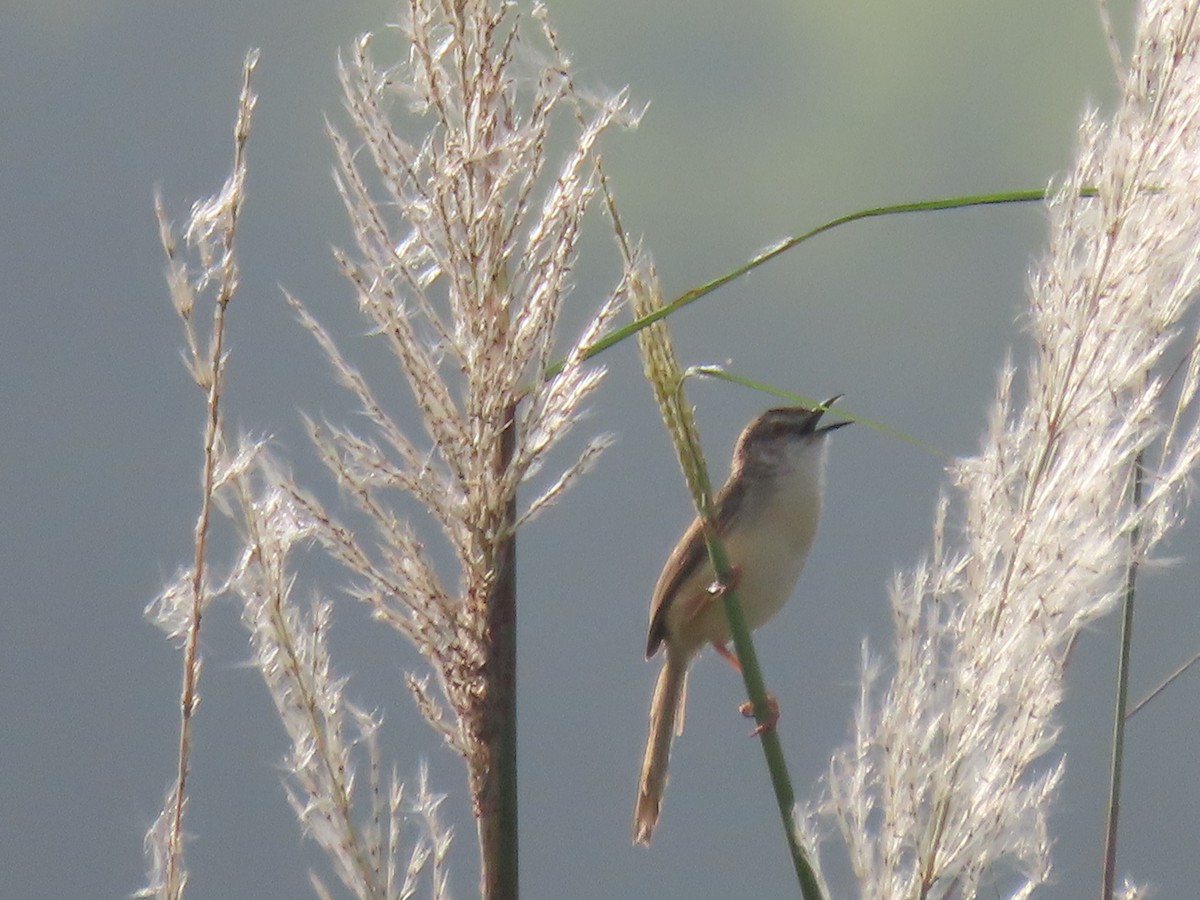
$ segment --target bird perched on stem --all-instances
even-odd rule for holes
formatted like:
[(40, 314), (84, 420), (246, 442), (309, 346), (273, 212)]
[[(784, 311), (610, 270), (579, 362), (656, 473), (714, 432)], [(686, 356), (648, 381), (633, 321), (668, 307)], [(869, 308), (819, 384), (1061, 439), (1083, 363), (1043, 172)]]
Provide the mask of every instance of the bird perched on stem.
[[(713, 501), (715, 524), (731, 563), (737, 596), (749, 627), (755, 630), (776, 614), (791, 594), (813, 542), (821, 509), (827, 435), (850, 422), (819, 426), (822, 415), (840, 397), (836, 396), (817, 408), (785, 407), (767, 410), (748, 424), (736, 443), (729, 477)], [(648, 844), (659, 816), (673, 734), (682, 729), (687, 673), (692, 660), (706, 643), (737, 668), (737, 659), (727, 647), (731, 635), (699, 518), (691, 523), (668, 558), (653, 592), (646, 655), (650, 659), (662, 644), (666, 652), (651, 702), (649, 730), (634, 813), (633, 836), (636, 843)]]

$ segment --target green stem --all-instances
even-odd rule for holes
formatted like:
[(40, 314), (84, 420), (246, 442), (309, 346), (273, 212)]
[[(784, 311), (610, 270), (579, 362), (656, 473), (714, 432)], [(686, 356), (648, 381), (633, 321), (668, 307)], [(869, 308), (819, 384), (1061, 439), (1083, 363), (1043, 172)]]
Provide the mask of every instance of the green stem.
[[(749, 629), (732, 583), (732, 569), (724, 547), (718, 536), (711, 509), (704, 509), (703, 514), (705, 539), (710, 559), (719, 584), (723, 585), (723, 604), (733, 643), (755, 719), (759, 726), (770, 726), (772, 714), (767, 691)], [(823, 896), (814, 870), (802, 846), (794, 822), (795, 797), (778, 733), (774, 727), (763, 727), (759, 734), (764, 756), (783, 825), (786, 841), (804, 900), (823, 900)]]
[[(1135, 592), (1141, 526), (1135, 526), (1130, 533), (1130, 560), (1128, 568), (1121, 629), (1116, 704), (1114, 717), (1112, 757), (1101, 892), (1101, 900), (1112, 900), (1115, 886), (1117, 841), (1124, 745)], [(1135, 463), (1132, 491), (1132, 505), (1135, 512), (1141, 507), (1143, 486), (1143, 453), (1139, 451)]]
[[(710, 281), (692, 288), (660, 308), (597, 339), (583, 354), (583, 359), (589, 359), (626, 339), (652, 324), (691, 304), (728, 283), (737, 279), (800, 244), (839, 226), (862, 220), (896, 214), (948, 210), (982, 206), (1041, 201), (1047, 199), (1047, 190), (1022, 190), (1018, 191), (961, 196), (903, 203), (865, 209), (837, 217), (798, 235), (786, 238), (732, 270)], [(562, 371), (565, 362), (560, 360), (546, 370), (544, 377), (550, 379)]]

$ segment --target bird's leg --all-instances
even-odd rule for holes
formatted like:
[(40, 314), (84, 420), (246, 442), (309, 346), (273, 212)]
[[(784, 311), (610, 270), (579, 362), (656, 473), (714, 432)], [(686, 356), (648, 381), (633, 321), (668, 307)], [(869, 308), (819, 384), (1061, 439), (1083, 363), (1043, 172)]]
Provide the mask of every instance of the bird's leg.
[(714, 642), (712, 646), (716, 653), (730, 665), (734, 670), (740, 674), (742, 670), (740, 663), (735, 653), (729, 649), (727, 645), (723, 643)]

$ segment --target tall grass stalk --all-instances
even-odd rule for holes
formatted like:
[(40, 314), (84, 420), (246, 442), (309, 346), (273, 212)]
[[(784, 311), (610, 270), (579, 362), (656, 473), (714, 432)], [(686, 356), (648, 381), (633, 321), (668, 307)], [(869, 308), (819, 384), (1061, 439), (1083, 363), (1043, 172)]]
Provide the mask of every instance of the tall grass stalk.
[[(238, 289), (239, 267), (235, 251), (237, 227), (246, 196), (247, 150), (256, 98), (250, 83), (259, 56), (256, 50), (246, 57), (235, 125), (232, 171), (220, 192), (193, 205), (187, 226), (180, 236), (170, 222), (160, 195), (155, 205), (167, 265), (166, 276), (173, 305), (183, 326), (186, 345), (185, 365), (194, 384), (204, 393), (205, 405), (201, 474), (201, 502), (193, 532), (193, 559), (190, 567), (178, 573), (172, 583), (148, 608), (148, 615), (182, 648), (182, 676), (176, 774), (162, 808), (144, 840), (148, 863), (148, 883), (138, 895), (175, 900), (183, 895), (187, 879), (183, 841), (194, 715), (198, 705), (201, 662), (199, 643), (203, 614), (217, 594), (209, 577), (208, 545), (220, 471), (226, 451), (222, 406), (226, 357), (226, 312)], [(202, 335), (197, 320), (207, 312), (212, 316), (206, 340)], [(193, 256), (191, 260), (179, 249), (179, 236)]]

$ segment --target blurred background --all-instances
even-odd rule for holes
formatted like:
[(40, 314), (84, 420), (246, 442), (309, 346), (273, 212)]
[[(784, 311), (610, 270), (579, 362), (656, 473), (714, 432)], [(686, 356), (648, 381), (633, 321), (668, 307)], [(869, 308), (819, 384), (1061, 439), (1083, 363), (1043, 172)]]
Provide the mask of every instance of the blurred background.
[[(273, 436), (301, 479), (339, 510), (343, 506), (303, 438), (299, 412), (357, 422), (313, 343), (284, 306), (280, 286), (298, 294), (372, 373), (379, 393), (405, 388), (368, 338), (329, 249), (352, 242), (334, 187), (324, 116), (344, 126), (334, 69), (337, 52), (396, 15), (389, 2), (8, 0), (0, 30), (0, 422), (0, 615), (0, 864), (6, 897), (122, 897), (143, 884), (142, 839), (172, 778), (180, 658), (141, 611), (189, 553), (197, 499), (203, 400), (180, 366), (181, 332), (166, 294), (151, 195), (159, 184), (176, 219), (226, 178), (241, 60), (250, 46), (262, 47), (246, 211), (239, 234), (243, 284), (228, 319), (230, 429)], [(1116, 84), (1092, 0), (820, 2), (658, 2), (561, 0), (548, 5), (581, 85), (628, 86), (649, 109), (638, 131), (611, 136), (604, 153), (627, 227), (653, 252), (668, 297), (722, 273), (773, 241), (847, 212), (892, 202), (1043, 185), (1070, 165), (1077, 120), (1089, 104), (1110, 108)], [(631, 810), (655, 665), (642, 660), (648, 593), (691, 508), (631, 343), (601, 357), (611, 371), (576, 439), (611, 431), (618, 441), (577, 489), (524, 533), (520, 553), (521, 880), (527, 898), (791, 896), (796, 892), (759, 752), (737, 712), (741, 683), (708, 654), (693, 672), (686, 734), (677, 742), (662, 822), (649, 851), (629, 845)], [(760, 269), (672, 319), (683, 363), (728, 363), (739, 373), (819, 398), (842, 391), (846, 409), (889, 423), (957, 455), (976, 449), (1001, 360), (1027, 356), (1020, 328), (1027, 271), (1045, 241), (1042, 208), (1027, 205), (881, 219), (835, 230)], [(812, 793), (853, 714), (862, 639), (883, 650), (889, 635), (886, 583), (925, 554), (943, 463), (914, 447), (860, 426), (839, 433), (832, 449), (823, 526), (794, 600), (757, 642), (768, 682), (783, 706), (780, 730), (799, 795)], [(232, 604), (208, 616), (188, 815), (191, 899), (307, 896), (307, 868), (333, 878), (301, 836), (279, 784), (285, 744)], [(1192, 750), (1200, 739), (1194, 677), (1175, 687), (1131, 724), (1119, 870), (1174, 897), (1193, 893), (1199, 793)], [(474, 896), (477, 865), (463, 771), (417, 718), (400, 678), (421, 663), (409, 647), (340, 600), (333, 641), (350, 699), (386, 715), (385, 737), (399, 773), (413, 780), (423, 757), (455, 831), (454, 896)], [(1058, 884), (1042, 897), (1087, 896), (1098, 882), (1116, 629), (1111, 619), (1085, 637), (1073, 662), (1063, 718), (1067, 774), (1052, 822)], [(1143, 578), (1134, 649), (1135, 697), (1194, 651), (1200, 626), (1192, 563)], [(690, 389), (716, 478), (723, 478), (735, 434), (771, 398), (712, 381)], [(615, 281), (618, 264), (599, 214), (585, 243), (566, 333), (573, 333)], [(1194, 560), (1196, 530), (1180, 530), (1168, 552)], [(1131, 2), (1109, 4), (1128, 48)], [(850, 894), (836, 848), (827, 863), (837, 893)]]

